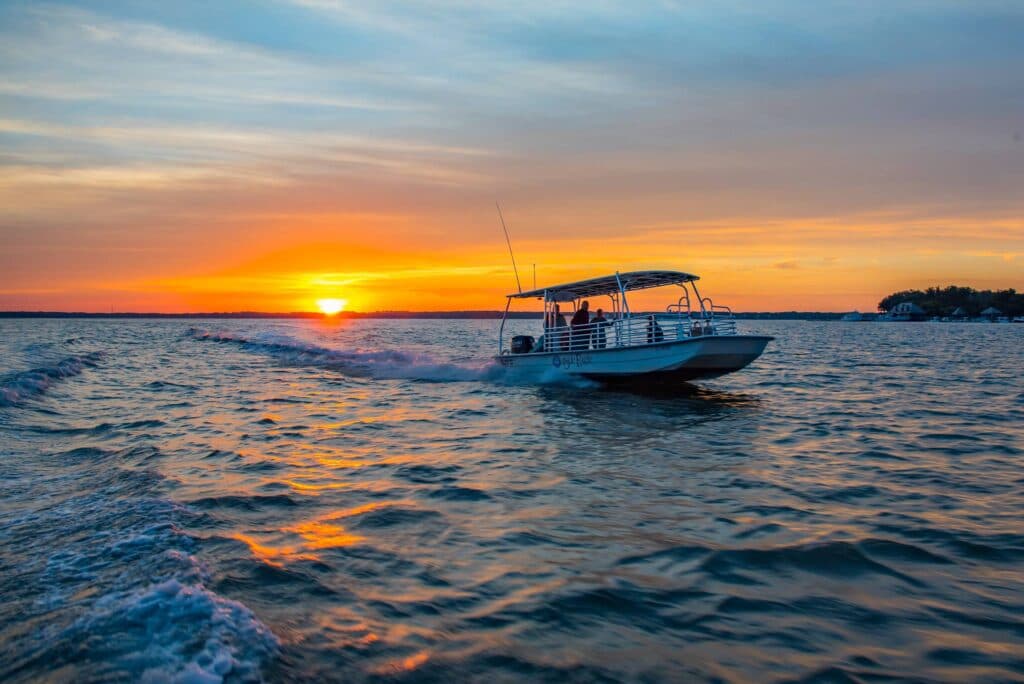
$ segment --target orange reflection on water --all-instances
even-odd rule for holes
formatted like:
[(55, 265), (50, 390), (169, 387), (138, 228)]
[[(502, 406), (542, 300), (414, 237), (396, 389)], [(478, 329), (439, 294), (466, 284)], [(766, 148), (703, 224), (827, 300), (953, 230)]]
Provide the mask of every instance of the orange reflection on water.
[(372, 502), (351, 508), (334, 511), (311, 520), (265, 532), (269, 536), (296, 535), (302, 540), (292, 544), (272, 544), (265, 541), (258, 541), (255, 537), (240, 533), (233, 533), (230, 537), (246, 544), (254, 556), (264, 562), (277, 567), (283, 567), (284, 563), (304, 560), (317, 561), (321, 559), (317, 552), (326, 549), (343, 548), (364, 542), (367, 537), (349, 532), (337, 521), (359, 515), (383, 508), (413, 503), (407, 500)]
[(314, 483), (300, 482), (296, 480), (286, 480), (285, 484), (298, 491), (305, 493), (315, 493), (328, 490), (346, 489), (352, 487), (352, 484), (343, 482), (334, 482), (318, 484)]
[(359, 535), (348, 533), (343, 526), (322, 520), (313, 520), (282, 528), (279, 533), (299, 535), (302, 541), (294, 545), (281, 545), (277, 546), (257, 541), (254, 537), (239, 533), (232, 534), (231, 537), (246, 544), (254, 556), (264, 562), (277, 567), (283, 567), (284, 563), (305, 560), (315, 561), (321, 558), (314, 552), (325, 549), (346, 547), (362, 542), (365, 538)]
[(300, 535), (304, 540), (304, 547), (311, 550), (319, 549), (347, 547), (362, 541), (366, 538), (359, 535), (347, 533), (343, 526), (317, 520), (313, 520), (286, 529), (286, 531), (293, 532)]
[(335, 468), (359, 468), (365, 466), (367, 462), (348, 458), (334, 458), (325, 456), (325, 457), (319, 459), (319, 464)]
[(302, 553), (300, 548), (292, 546), (273, 546), (257, 542), (253, 537), (239, 533), (234, 533), (230, 537), (246, 544), (254, 556), (266, 563), (278, 567), (283, 567), (284, 562), (288, 562), (300, 560), (319, 560), (315, 555)]
[(406, 670), (413, 670), (426, 662), (429, 658), (429, 652), (423, 651), (407, 658), (401, 662), (402, 668)]
[(388, 661), (372, 668), (373, 674), (383, 675), (394, 674), (405, 671), (411, 671), (416, 669), (428, 661), (430, 656), (428, 651), (422, 651), (405, 658)]

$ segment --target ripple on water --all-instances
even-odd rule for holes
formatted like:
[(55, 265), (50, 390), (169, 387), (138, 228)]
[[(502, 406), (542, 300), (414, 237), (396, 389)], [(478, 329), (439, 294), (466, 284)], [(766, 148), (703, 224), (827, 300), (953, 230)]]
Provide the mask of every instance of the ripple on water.
[(19, 568), (16, 578), (0, 572), (0, 588), (5, 598), (0, 618), (0, 675), (5, 681), (34, 680), (40, 671), (52, 671), (75, 680), (116, 680), (129, 678), (208, 681), (225, 677), (254, 678), (279, 647), (276, 637), (246, 606), (209, 590), (207, 569), (194, 557), (195, 543), (179, 526), (189, 515), (182, 507), (161, 497), (166, 485), (164, 477), (144, 468), (157, 450), (152, 447), (118, 450), (83, 447), (41, 456), (33, 465), (32, 492), (25, 492), (14, 508), (4, 507), (1, 536), (6, 560)]
[[(1014, 681), (1022, 678), (1024, 519), (1021, 485), (1023, 327), (812, 323), (740, 321), (744, 329), (777, 336), (765, 356), (742, 373), (697, 386), (535, 385), (507, 378), (480, 356), (480, 341), (494, 326), (482, 321), (217, 321), (206, 334), (177, 321), (0, 322), (0, 359), (16, 359), (0, 385), (0, 640), (0, 679), (13, 680), (373, 681), (378, 680), (617, 681)], [(510, 321), (508, 333), (531, 332), (534, 321)]]
[(275, 494), (271, 495), (223, 495), (199, 498), (188, 502), (191, 507), (200, 510), (220, 509), (224, 508), (239, 511), (262, 511), (268, 508), (291, 508), (299, 506), (299, 501), (293, 496), (286, 494)]

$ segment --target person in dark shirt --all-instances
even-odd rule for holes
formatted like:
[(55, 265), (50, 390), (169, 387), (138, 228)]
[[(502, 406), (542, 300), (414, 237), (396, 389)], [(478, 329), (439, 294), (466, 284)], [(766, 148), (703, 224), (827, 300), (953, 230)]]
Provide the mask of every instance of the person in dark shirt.
[(659, 324), (658, 324), (654, 315), (650, 315), (648, 320), (647, 331), (647, 340), (648, 344), (664, 341), (664, 333)]
[(589, 310), (589, 302), (585, 300), (581, 304), (580, 308), (576, 311), (571, 320), (571, 350), (576, 351), (587, 350), (589, 343), (589, 325), (590, 321)]
[(593, 330), (592, 337), (592, 344), (594, 349), (603, 349), (607, 347), (605, 327), (611, 324), (604, 316), (602, 308), (598, 308), (594, 317), (590, 322)]

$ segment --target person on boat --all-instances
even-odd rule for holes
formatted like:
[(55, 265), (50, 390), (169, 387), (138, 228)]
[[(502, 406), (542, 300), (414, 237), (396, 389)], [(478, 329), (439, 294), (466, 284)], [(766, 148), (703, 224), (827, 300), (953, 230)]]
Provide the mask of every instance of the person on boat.
[(607, 344), (605, 327), (612, 324), (605, 317), (602, 309), (598, 308), (594, 317), (590, 322), (593, 330), (592, 337), (592, 345), (594, 349), (605, 349)]
[(555, 327), (555, 321), (557, 310), (557, 304), (550, 309), (545, 311), (543, 327), (545, 332), (546, 332)]
[(664, 341), (664, 332), (656, 320), (656, 318), (653, 314), (648, 316), (647, 333), (647, 344)]
[(550, 332), (548, 336), (550, 340), (549, 347), (549, 351), (565, 351), (569, 346), (568, 326), (564, 316), (560, 311), (560, 306), (556, 303), (551, 314), (550, 328)]
[(587, 350), (589, 343), (589, 325), (590, 321), (589, 308), (589, 302), (585, 300), (581, 304), (580, 308), (576, 311), (571, 320), (571, 351), (577, 351)]

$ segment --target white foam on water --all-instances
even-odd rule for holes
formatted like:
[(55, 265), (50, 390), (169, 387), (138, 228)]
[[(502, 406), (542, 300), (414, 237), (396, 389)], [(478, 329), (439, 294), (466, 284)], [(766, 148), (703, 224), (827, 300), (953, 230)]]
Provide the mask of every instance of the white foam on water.
[[(63, 643), (80, 643), (88, 639), (97, 646), (90, 659), (99, 659), (105, 671), (128, 673), (138, 681), (158, 683), (185, 682), (218, 683), (225, 680), (259, 681), (261, 665), (277, 651), (280, 641), (244, 604), (219, 595), (206, 587), (207, 573), (194, 556), (177, 549), (169, 549), (148, 562), (176, 568), (172, 574), (140, 588), (109, 592), (94, 601), (86, 612), (55, 638)], [(118, 541), (119, 546), (149, 546), (151, 539), (136, 538)]]
[(382, 379), (404, 379), (437, 382), (466, 382), (501, 379), (505, 369), (491, 361), (477, 366), (469, 366), (440, 362), (432, 357), (398, 350), (384, 350), (372, 351), (331, 349), (300, 341), (285, 335), (270, 333), (261, 333), (249, 337), (227, 333), (208, 332), (191, 329), (190, 334), (198, 340), (233, 343), (250, 350), (268, 354), (287, 364), (318, 366), (354, 375)]
[(308, 343), (277, 333), (263, 333), (247, 336), (230, 333), (201, 331), (194, 328), (188, 332), (194, 339), (236, 344), (248, 350), (268, 354), (286, 364), (318, 366), (354, 375), (379, 379), (403, 379), (436, 382), (485, 382), (509, 385), (537, 384), (556, 385), (584, 388), (601, 386), (598, 382), (551, 368), (540, 371), (526, 371), (519, 369), (507, 369), (492, 360), (473, 366), (441, 362), (427, 355), (389, 349), (373, 351), (331, 349)]
[(199, 583), (190, 583), (175, 579), (169, 579), (133, 594), (105, 596), (95, 603), (90, 613), (73, 626), (73, 630), (93, 635), (99, 634), (119, 638), (118, 653), (110, 664), (118, 669), (134, 673), (144, 682), (221, 682), (229, 675), (232, 679), (255, 680), (260, 679), (260, 665), (276, 651), (279, 645), (276, 637), (245, 605), (218, 595)]
[[(57, 462), (72, 467), (62, 478), (38, 482), (40, 492), (66, 486), (67, 497), (38, 506), (30, 504), (5, 520), (4, 540), (17, 540), (22, 546), (41, 543), (41, 552), (23, 552), (18, 561), (24, 576), (37, 579), (7, 598), (24, 606), (23, 619), (35, 626), (15, 638), (23, 641), (15, 650), (34, 653), (39, 663), (68, 668), (76, 679), (100, 680), (121, 679), (149, 682), (183, 682), (260, 681), (262, 665), (276, 653), (280, 642), (246, 605), (213, 592), (209, 572), (193, 554), (197, 541), (178, 526), (177, 520), (192, 514), (188, 509), (154, 494), (160, 479), (156, 474), (123, 466), (141, 455), (131, 450), (117, 452), (95, 449), (59, 453)], [(0, 661), (0, 679), (10, 673)]]

